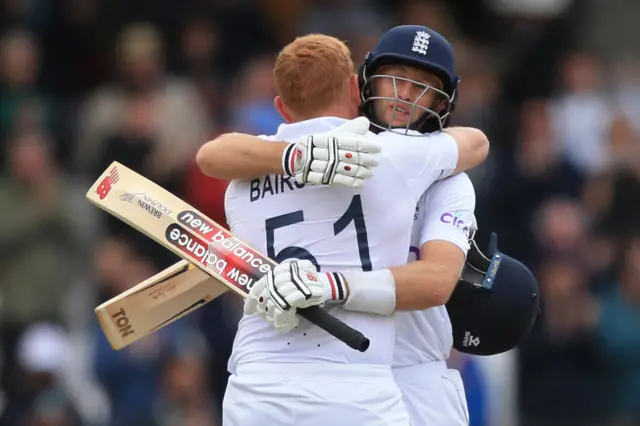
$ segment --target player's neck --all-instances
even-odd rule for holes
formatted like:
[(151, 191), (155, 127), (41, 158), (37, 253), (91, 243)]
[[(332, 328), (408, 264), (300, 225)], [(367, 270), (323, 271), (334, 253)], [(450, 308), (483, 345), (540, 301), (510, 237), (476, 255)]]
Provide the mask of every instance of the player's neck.
[(327, 108), (320, 111), (316, 113), (311, 116), (300, 117), (297, 121), (303, 121), (323, 117), (335, 117), (350, 120), (356, 117), (358, 115), (349, 109), (342, 106), (337, 106), (335, 107)]

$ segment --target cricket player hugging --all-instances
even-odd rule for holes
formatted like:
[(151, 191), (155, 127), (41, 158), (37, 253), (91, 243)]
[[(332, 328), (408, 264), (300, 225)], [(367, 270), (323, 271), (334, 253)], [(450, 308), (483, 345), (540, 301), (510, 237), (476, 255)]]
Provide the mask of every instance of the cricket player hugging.
[[(347, 46), (333, 37), (318, 35), (300, 37), (280, 51), (274, 72), (278, 94), (274, 103), (286, 122), (274, 136), (257, 137), (236, 133), (224, 135), (202, 146), (196, 161), (206, 175), (232, 180), (226, 195), (226, 217), (234, 235), (282, 263), (254, 284), (247, 299), (229, 363), (231, 376), (223, 404), (224, 426), (298, 425), (371, 426), (461, 425), (469, 423), (460, 376), (448, 371), (444, 363), (451, 346), (451, 328), (443, 305), (458, 281), (468, 247), (466, 224), (472, 221), (475, 197), (467, 176), (459, 173), (481, 163), (488, 153), (488, 140), (478, 129), (444, 126), (452, 109), (458, 79), (454, 76), (452, 49), (444, 38), (425, 26), (401, 26), (385, 34), (356, 77)], [(296, 309), (319, 305), (372, 340), (368, 352), (357, 352), (295, 315)], [(420, 246), (420, 260), (406, 264), (410, 244)], [(457, 217), (454, 225), (446, 215)]]

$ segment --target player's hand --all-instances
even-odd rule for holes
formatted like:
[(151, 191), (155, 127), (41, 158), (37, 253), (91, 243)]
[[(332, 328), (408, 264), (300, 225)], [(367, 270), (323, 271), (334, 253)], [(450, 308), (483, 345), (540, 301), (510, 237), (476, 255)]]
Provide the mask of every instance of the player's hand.
[(295, 260), (290, 262), (278, 265), (253, 285), (245, 302), (244, 312), (248, 315), (257, 314), (274, 324), (277, 329), (284, 331), (288, 331), (298, 325), (299, 320), (295, 313), (298, 308), (304, 308), (317, 305), (322, 306), (326, 302), (332, 301), (336, 302), (346, 300), (348, 293), (344, 277), (337, 273), (320, 273), (309, 260)]
[(372, 170), (380, 163), (377, 155), (380, 151), (380, 147), (371, 135), (367, 135), (370, 123), (365, 117), (359, 117), (345, 123), (329, 132), (310, 135), (303, 138), (297, 143), (292, 145), (286, 149), (283, 155), (283, 169), (288, 174), (294, 176), (299, 183), (317, 185), (336, 185), (352, 187), (362, 187), (367, 179), (373, 176)]
[(264, 319), (272, 323), (276, 329), (281, 332), (289, 332), (298, 326), (300, 320), (296, 313), (296, 309), (283, 310), (272, 301), (269, 297), (267, 287), (267, 280), (263, 278), (255, 283), (245, 300), (244, 311), (245, 315), (259, 315)]

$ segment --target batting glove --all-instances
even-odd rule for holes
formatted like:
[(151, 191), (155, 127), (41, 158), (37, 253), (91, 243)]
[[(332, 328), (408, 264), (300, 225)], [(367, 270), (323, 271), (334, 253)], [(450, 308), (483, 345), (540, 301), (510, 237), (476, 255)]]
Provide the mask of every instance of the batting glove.
[(367, 135), (370, 123), (365, 117), (358, 117), (329, 132), (310, 135), (301, 139), (298, 143), (290, 145), (283, 153), (282, 162), (284, 172), (295, 177), (296, 181), (303, 184), (320, 185), (336, 185), (352, 187), (361, 187), (365, 184), (365, 180), (374, 176), (372, 171), (379, 163), (377, 155), (380, 151), (380, 147), (371, 135)]
[(343, 274), (335, 273), (320, 273), (309, 260), (295, 260), (290, 262), (278, 265), (270, 272), (254, 284), (245, 301), (244, 313), (248, 315), (257, 314), (273, 324), (279, 331), (289, 331), (299, 325), (299, 319), (295, 314), (297, 309), (313, 306), (322, 306), (327, 302), (340, 302), (347, 299), (348, 293)]
[(300, 321), (295, 309), (283, 310), (269, 298), (266, 279), (261, 279), (255, 283), (250, 292), (245, 300), (244, 311), (245, 315), (258, 315), (267, 321), (272, 323), (276, 330), (282, 332), (289, 332), (298, 326)]

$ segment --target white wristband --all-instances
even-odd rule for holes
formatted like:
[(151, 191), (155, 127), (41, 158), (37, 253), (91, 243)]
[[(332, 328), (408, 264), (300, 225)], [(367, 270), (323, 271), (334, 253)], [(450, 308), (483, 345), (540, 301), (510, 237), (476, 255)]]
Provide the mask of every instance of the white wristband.
[(373, 313), (383, 315), (390, 315), (395, 311), (396, 297), (395, 281), (391, 272), (388, 268), (381, 270), (368, 272), (356, 271), (347, 271), (342, 273), (347, 282), (350, 295), (342, 307), (346, 310)]
[(282, 167), (284, 174), (289, 176), (293, 176), (295, 172), (295, 156), (296, 144), (291, 143), (290, 145), (286, 147), (283, 153), (282, 158)]

